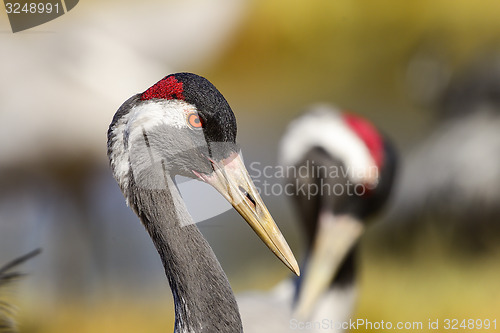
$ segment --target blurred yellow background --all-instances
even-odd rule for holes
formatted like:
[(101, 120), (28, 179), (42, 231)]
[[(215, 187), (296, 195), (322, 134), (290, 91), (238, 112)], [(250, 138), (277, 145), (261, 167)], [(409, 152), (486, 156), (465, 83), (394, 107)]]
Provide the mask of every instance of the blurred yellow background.
[[(29, 274), (15, 286), (7, 299), (16, 305), (20, 332), (153, 332), (173, 329), (173, 302), (158, 255), (138, 220), (128, 208), (109, 170), (106, 154), (106, 130), (114, 113), (123, 101), (170, 73), (182, 71), (195, 72), (209, 79), (227, 99), (238, 119), (238, 137), (247, 163), (258, 160), (263, 165), (275, 165), (279, 140), (289, 122), (311, 104), (324, 101), (366, 116), (389, 136), (400, 150), (402, 180), (410, 169), (420, 145), (442, 129), (446, 121), (441, 99), (450, 86), (472, 67), (500, 62), (500, 4), (497, 0), (369, 1), (342, 0), (274, 1), (218, 0), (208, 4), (200, 0), (172, 1), (81, 1), (74, 9), (56, 20), (23, 32), (12, 34), (5, 13), (0, 14), (0, 66), (2, 75), (0, 94), (0, 264), (40, 246), (44, 252), (21, 269)], [(500, 320), (500, 260), (498, 208), (477, 221), (473, 210), (459, 223), (448, 205), (442, 214), (408, 217), (396, 197), (386, 211), (373, 221), (362, 241), (357, 317), (377, 321), (424, 321), (447, 318)], [(278, 262), (240, 220), (233, 211), (198, 225), (213, 247), (236, 292), (270, 288), (288, 275), (287, 269)], [(302, 240), (293, 209), (285, 197), (263, 197), (297, 257), (301, 258)], [(500, 205), (499, 197), (492, 197), (490, 205), (476, 207), (484, 211)], [(476, 160), (500, 170), (497, 160)]]

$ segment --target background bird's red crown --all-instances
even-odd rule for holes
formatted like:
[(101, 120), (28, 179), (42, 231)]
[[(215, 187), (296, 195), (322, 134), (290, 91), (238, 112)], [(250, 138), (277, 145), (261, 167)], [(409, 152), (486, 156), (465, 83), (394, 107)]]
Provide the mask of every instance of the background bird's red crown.
[(363, 140), (376, 164), (378, 168), (382, 167), (384, 159), (384, 146), (383, 141), (381, 136), (375, 127), (369, 122), (361, 117), (351, 113), (344, 113), (343, 116), (344, 120), (349, 127)]

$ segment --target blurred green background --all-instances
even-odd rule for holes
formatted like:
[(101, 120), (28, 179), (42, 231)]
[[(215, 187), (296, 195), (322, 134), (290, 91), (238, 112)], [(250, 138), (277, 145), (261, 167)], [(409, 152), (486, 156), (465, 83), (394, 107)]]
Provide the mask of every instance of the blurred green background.
[[(17, 305), (20, 332), (151, 332), (171, 329), (173, 318), (172, 300), (159, 258), (136, 216), (128, 209), (106, 163), (106, 130), (115, 111), (129, 96), (144, 90), (170, 72), (189, 71), (205, 76), (224, 94), (238, 119), (238, 137), (247, 165), (253, 160), (265, 165), (276, 165), (279, 140), (289, 122), (311, 104), (325, 102), (364, 115), (391, 137), (401, 153), (400, 184), (407, 178), (422, 146), (431, 147), (435, 133), (447, 128), (442, 99), (450, 87), (477, 66), (499, 63), (500, 55), (500, 4), (497, 0), (469, 1), (355, 1), (351, 0), (271, 1), (171, 1), (81, 1), (72, 11), (55, 20), (24, 32), (11, 34), (6, 13), (0, 14), (0, 65), (2, 76), (0, 94), (0, 264), (40, 246), (44, 252), (22, 269), (30, 274), (15, 286), (7, 299)], [(415, 214), (428, 206), (401, 206), (424, 200), (405, 194), (408, 189), (401, 185), (385, 212), (376, 217), (361, 241), (359, 300), (355, 317), (378, 321), (424, 321), (447, 318), (500, 320), (500, 290), (498, 196), (476, 209), (493, 212), (477, 219), (473, 208), (468, 214), (454, 213), (470, 206), (466, 203), (456, 207), (445, 196), (428, 196), (426, 203), (440, 208), (440, 199), (448, 205), (438, 213)], [(221, 261), (235, 292), (258, 289), (267, 290), (289, 274), (232, 210), (199, 225)], [(302, 257), (301, 231), (288, 198), (269, 196), (263, 198), (298, 258)], [(475, 162), (500, 170), (500, 165), (488, 155)], [(419, 176), (423, 181), (430, 175), (423, 172)], [(460, 141), (448, 150), (460, 149)], [(500, 188), (499, 177), (491, 184)], [(470, 196), (483, 197), (480, 191)], [(482, 132), (475, 128), (470, 135)]]

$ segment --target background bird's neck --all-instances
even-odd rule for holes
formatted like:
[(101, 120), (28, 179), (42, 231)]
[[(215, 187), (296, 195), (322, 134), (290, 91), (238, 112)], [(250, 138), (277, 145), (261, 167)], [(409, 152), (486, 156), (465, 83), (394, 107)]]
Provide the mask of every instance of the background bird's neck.
[(132, 205), (149, 233), (162, 260), (175, 302), (175, 332), (242, 332), (242, 326), (237, 304), (227, 278), (208, 243), (194, 224), (176, 187), (169, 176), (166, 189), (135, 189), (131, 194)]

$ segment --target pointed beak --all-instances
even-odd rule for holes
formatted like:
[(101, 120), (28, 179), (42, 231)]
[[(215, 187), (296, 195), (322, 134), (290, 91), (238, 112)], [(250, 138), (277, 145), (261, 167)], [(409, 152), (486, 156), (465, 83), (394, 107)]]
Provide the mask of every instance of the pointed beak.
[(299, 267), (295, 258), (286, 241), (262, 200), (244, 165), (241, 154), (236, 153), (232, 153), (229, 157), (221, 161), (217, 161), (211, 160), (214, 171), (210, 174), (205, 174), (195, 173), (201, 180), (211, 185), (224, 196), (245, 220), (272, 252), (296, 275), (300, 275)]
[(295, 317), (301, 320), (308, 320), (313, 312), (315, 306), (320, 297), (328, 290), (330, 284), (337, 273), (343, 261), (363, 232), (364, 226), (362, 222), (348, 215), (342, 215), (336, 216), (331, 212), (323, 211), (320, 215), (315, 239), (312, 250), (309, 256), (305, 274), (302, 279), (300, 290), (295, 309)]

